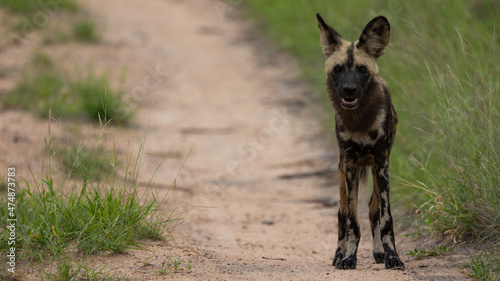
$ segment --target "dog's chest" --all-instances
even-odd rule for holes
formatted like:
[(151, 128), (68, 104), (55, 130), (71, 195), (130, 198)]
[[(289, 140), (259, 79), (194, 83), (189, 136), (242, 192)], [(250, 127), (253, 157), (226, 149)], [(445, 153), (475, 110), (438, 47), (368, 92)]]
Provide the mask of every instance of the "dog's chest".
[[(357, 144), (361, 147), (372, 146), (382, 137), (385, 135), (383, 125), (386, 119), (385, 111), (380, 112), (372, 123), (373, 124), (367, 128), (369, 129), (362, 131), (353, 131), (346, 128), (338, 132), (339, 137), (342, 141), (347, 142), (351, 141)], [(341, 126), (343, 125), (341, 120), (336, 120)], [(367, 123), (373, 120), (366, 120)]]

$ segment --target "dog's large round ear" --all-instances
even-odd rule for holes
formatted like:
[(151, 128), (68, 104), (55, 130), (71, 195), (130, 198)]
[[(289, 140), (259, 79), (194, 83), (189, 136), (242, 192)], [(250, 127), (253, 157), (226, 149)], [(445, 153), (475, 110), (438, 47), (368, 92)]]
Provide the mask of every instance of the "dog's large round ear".
[(317, 16), (318, 26), (320, 30), (321, 36), (321, 44), (324, 54), (328, 57), (342, 45), (343, 41), (342, 37), (334, 29), (327, 25), (318, 12), (316, 15)]
[(363, 31), (356, 46), (357, 48), (365, 50), (369, 54), (377, 58), (384, 54), (385, 48), (389, 42), (390, 38), (390, 25), (387, 19), (383, 16), (378, 16), (369, 22)]

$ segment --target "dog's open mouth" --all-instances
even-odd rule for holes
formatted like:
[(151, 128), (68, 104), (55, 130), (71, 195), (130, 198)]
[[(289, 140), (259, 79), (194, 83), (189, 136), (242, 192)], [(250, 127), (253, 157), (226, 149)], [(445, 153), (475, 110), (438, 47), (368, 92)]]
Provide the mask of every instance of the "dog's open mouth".
[(357, 106), (358, 104), (358, 99), (356, 98), (343, 98), (342, 100), (341, 98), (342, 104), (343, 106), (349, 108), (353, 108)]

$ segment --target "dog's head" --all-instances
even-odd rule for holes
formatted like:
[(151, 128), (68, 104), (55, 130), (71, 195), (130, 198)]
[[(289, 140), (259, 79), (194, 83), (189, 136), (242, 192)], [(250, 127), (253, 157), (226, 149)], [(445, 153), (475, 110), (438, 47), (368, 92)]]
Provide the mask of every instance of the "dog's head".
[(326, 56), (325, 71), (327, 75), (327, 83), (332, 101), (340, 105), (343, 109), (352, 110), (357, 108), (363, 101), (370, 85), (378, 73), (377, 58), (383, 54), (390, 39), (390, 26), (388, 21), (384, 16), (379, 16), (370, 21), (364, 29), (358, 41), (353, 43), (343, 40), (339, 33), (325, 23), (319, 14), (317, 14), (318, 25), (321, 33), (321, 43), (323, 51)]

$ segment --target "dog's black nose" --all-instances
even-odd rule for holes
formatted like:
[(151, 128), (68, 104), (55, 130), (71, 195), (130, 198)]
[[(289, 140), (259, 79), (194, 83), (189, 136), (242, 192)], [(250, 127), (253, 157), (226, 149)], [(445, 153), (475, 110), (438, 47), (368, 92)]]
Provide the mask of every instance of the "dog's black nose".
[(352, 96), (355, 92), (356, 90), (356, 86), (354, 85), (347, 85), (343, 86), (343, 88), (344, 93), (348, 96)]

